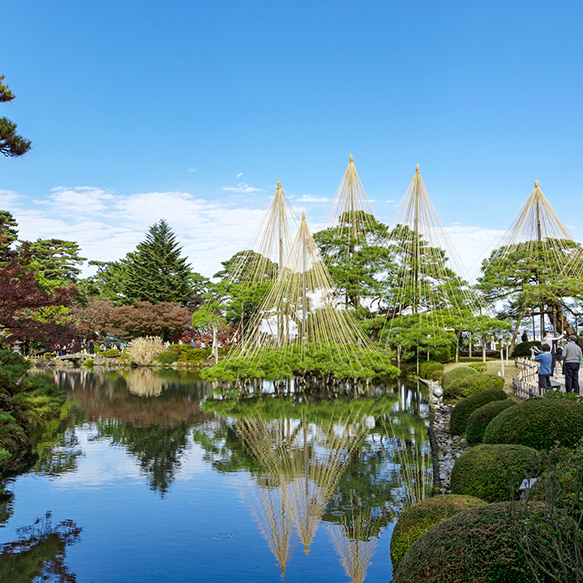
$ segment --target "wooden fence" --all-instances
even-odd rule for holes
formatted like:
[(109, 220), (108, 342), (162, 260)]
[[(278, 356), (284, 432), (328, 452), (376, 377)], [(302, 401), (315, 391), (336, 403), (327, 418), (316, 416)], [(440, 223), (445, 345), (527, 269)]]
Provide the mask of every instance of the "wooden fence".
[(533, 397), (539, 397), (544, 395), (545, 389), (539, 388), (538, 377), (538, 363), (529, 359), (523, 358), (516, 358), (515, 364), (518, 371), (512, 382), (513, 391), (516, 396), (522, 399), (527, 399)]

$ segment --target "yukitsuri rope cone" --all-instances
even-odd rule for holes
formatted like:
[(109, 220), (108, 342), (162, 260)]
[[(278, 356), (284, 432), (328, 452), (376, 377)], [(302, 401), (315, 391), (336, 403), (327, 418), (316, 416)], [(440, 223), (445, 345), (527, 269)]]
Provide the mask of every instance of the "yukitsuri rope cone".
[(280, 206), (272, 204), (264, 224), (267, 231), (260, 240), (266, 242), (263, 253), (273, 255), (274, 243), (278, 246), (279, 260), (277, 277), (266, 294), (258, 310), (248, 323), (238, 348), (230, 353), (226, 360), (205, 371), (205, 377), (228, 381), (238, 381), (249, 378), (275, 380), (294, 377), (300, 384), (308, 382), (307, 378), (319, 377), (320, 381), (349, 380), (355, 387), (362, 380), (366, 382), (379, 374), (397, 374), (396, 370), (390, 363), (389, 357), (373, 347), (353, 315), (337, 297), (334, 284), (313, 239), (304, 214), (288, 253), (281, 252), (280, 238), (272, 233), (281, 227), (282, 221), (271, 216), (276, 213), (281, 217)]
[(421, 345), (424, 341), (429, 346), (440, 338), (444, 345), (452, 341), (446, 338), (447, 333), (481, 329), (477, 317), (481, 307), (480, 301), (466, 282), (460, 278), (461, 265), (426, 189), (417, 164), (414, 177), (397, 212), (388, 238), (393, 249), (395, 265), (390, 288), (385, 300), (388, 306), (385, 333), (389, 345), (399, 350), (404, 330), (415, 328)]
[[(558, 330), (563, 331), (570, 335), (576, 333), (564, 316), (563, 298), (567, 298), (576, 280), (580, 283), (583, 272), (583, 254), (580, 244), (576, 243), (565, 225), (539, 187), (539, 181), (535, 179), (535, 187), (512, 221), (505, 234), (498, 243), (497, 247), (485, 264), (493, 264), (500, 270), (511, 268), (517, 271), (519, 280), (521, 267), (523, 265), (523, 293), (531, 298), (531, 304), (538, 304), (541, 331), (545, 329), (544, 315), (548, 314), (553, 320), (553, 326)], [(525, 305), (520, 308), (520, 313), (513, 338), (514, 342), (522, 319), (527, 316), (528, 309)], [(529, 310), (534, 313), (532, 305)]]

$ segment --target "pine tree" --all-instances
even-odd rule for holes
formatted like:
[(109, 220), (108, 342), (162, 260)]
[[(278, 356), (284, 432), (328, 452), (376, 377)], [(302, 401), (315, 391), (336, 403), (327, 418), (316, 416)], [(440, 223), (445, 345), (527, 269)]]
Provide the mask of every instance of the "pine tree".
[[(0, 153), (8, 157), (16, 157), (24, 155), (31, 148), (31, 142), (16, 133), (17, 125), (6, 117), (0, 117)], [(4, 75), (0, 75), (0, 103), (12, 101), (15, 97), (7, 85), (4, 84)]]
[(148, 301), (154, 304), (164, 302), (171, 302), (182, 303), (186, 301), (191, 291), (191, 273), (190, 266), (181, 255), (181, 249), (172, 231), (166, 221), (162, 219), (150, 228), (143, 242), (138, 244), (135, 252), (130, 253), (126, 256), (127, 264), (127, 276), (124, 283), (124, 289), (125, 303), (132, 303), (136, 301)]

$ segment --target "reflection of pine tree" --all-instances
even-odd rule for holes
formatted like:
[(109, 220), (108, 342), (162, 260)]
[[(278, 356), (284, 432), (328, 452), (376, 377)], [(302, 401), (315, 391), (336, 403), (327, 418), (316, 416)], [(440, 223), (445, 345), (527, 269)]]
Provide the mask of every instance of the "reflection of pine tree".
[(33, 581), (50, 581), (54, 583), (72, 583), (77, 580), (75, 574), (70, 572), (65, 562), (66, 554), (66, 547), (77, 542), (82, 529), (70, 520), (64, 521), (53, 527), (51, 521), (51, 514), (47, 513), (45, 517), (37, 519), (33, 525), (19, 529), (19, 540), (1, 545), (0, 550), (0, 581), (14, 583), (29, 583)]
[(169, 427), (153, 425), (145, 427), (136, 427), (131, 424), (113, 420), (97, 423), (100, 437), (111, 437), (113, 445), (120, 445), (125, 447), (130, 455), (135, 456), (138, 460), (141, 468), (146, 475), (152, 489), (159, 492), (162, 496), (167, 492), (181, 465), (181, 458), (187, 449), (188, 441), (189, 426), (185, 423), (178, 423)]

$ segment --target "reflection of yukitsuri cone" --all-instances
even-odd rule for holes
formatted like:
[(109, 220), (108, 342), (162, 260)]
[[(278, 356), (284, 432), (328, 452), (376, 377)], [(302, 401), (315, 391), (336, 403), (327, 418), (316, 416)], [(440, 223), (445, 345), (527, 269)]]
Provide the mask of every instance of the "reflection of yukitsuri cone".
[(353, 537), (348, 538), (346, 534), (349, 530), (347, 517), (344, 517), (342, 525), (328, 525), (328, 532), (346, 574), (350, 579), (352, 583), (361, 583), (365, 580), (367, 571), (378, 542), (378, 537), (370, 538), (366, 524), (370, 522), (370, 512), (367, 520), (360, 514), (352, 524), (352, 533)]
[[(280, 500), (286, 500), (296, 529), (304, 545), (307, 554), (325, 508), (339, 481), (350, 455), (360, 443), (365, 433), (363, 425), (358, 421), (349, 425), (331, 424), (319, 432), (315, 427), (311, 432), (306, 419), (293, 426), (288, 419), (279, 419), (268, 424), (264, 420), (258, 418), (239, 421), (237, 425), (243, 444), (247, 445), (266, 470), (268, 487), (280, 489)], [(339, 431), (340, 426), (345, 428)]]
[(158, 372), (145, 367), (141, 367), (128, 371), (126, 378), (127, 387), (130, 392), (137, 395), (147, 397), (157, 397), (162, 393), (165, 383), (160, 377)]
[(294, 550), (292, 546), (293, 524), (288, 493), (286, 484), (279, 487), (269, 486), (259, 488), (258, 493), (261, 504), (251, 508), (261, 531), (277, 561), (281, 569), (281, 577), (285, 577), (285, 570)]

